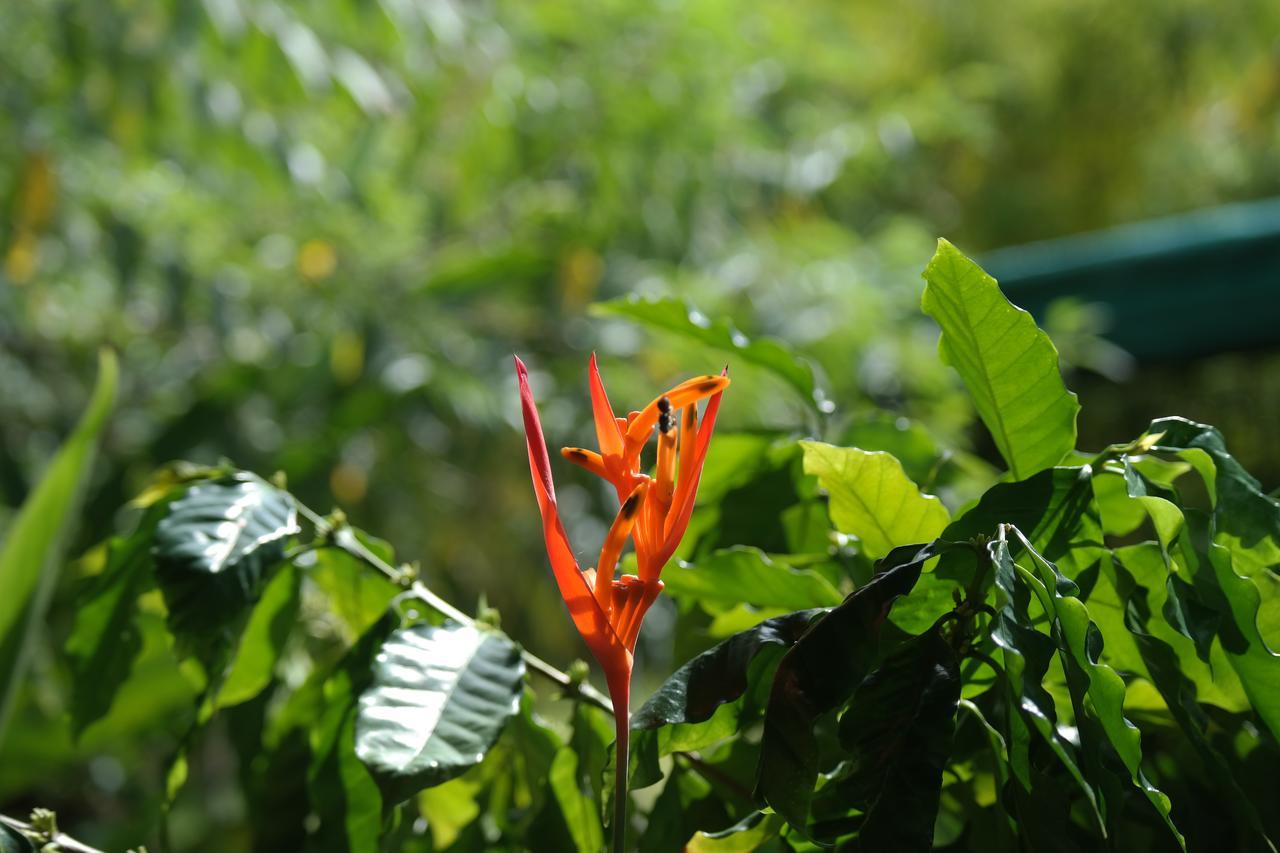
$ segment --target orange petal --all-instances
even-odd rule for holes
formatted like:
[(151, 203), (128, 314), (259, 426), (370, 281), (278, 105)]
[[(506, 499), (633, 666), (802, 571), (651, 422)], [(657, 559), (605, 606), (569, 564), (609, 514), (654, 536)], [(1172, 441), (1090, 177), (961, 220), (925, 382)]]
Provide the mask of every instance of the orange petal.
[(664, 528), (664, 542), (658, 556), (661, 560), (660, 566), (664, 565), (678, 545), (688, 525), (696, 498), (696, 492), (713, 432), (723, 391), (710, 398), (698, 432), (690, 476), (680, 483)]
[(637, 451), (647, 440), (660, 415), (659, 405), (664, 396), (668, 399), (671, 409), (681, 409), (702, 399), (721, 392), (730, 383), (726, 376), (705, 375), (686, 380), (652, 401), (631, 421), (626, 433), (627, 454)]
[(561, 449), (561, 455), (568, 461), (581, 467), (595, 475), (605, 479), (610, 479), (603, 459), (600, 454), (581, 448), (567, 447)]
[(593, 413), (601, 455), (606, 459), (619, 456), (623, 448), (622, 434), (621, 429), (615, 418), (599, 373), (595, 354), (593, 353), (589, 362), (589, 381)]
[(604, 540), (597, 570), (596, 598), (605, 614), (610, 613), (613, 573), (622, 550), (639, 514), (649, 486), (649, 481), (645, 480), (638, 485), (623, 503)]

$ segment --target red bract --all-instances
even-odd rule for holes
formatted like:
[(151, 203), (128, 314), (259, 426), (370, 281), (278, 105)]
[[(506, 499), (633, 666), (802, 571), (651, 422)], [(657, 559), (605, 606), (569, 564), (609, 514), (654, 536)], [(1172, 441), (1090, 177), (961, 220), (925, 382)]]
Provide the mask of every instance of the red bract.
[[(597, 565), (584, 571), (579, 566), (559, 518), (548, 453), (523, 362), (515, 358), (532, 477), (543, 523), (544, 539), (554, 575), (574, 623), (605, 672), (617, 714), (625, 716), (634, 648), (644, 616), (662, 589), (660, 573), (676, 549), (688, 525), (723, 391), (729, 383), (727, 376), (702, 376), (681, 383), (624, 418), (614, 416), (593, 354), (588, 373), (599, 452), (578, 448), (564, 448), (563, 457), (612, 483), (621, 507), (605, 539)], [(636, 547), (638, 573), (615, 578), (616, 565), (628, 536)], [(658, 426), (657, 460), (653, 477), (641, 472), (641, 452)], [(709, 399), (700, 422), (697, 403)]]

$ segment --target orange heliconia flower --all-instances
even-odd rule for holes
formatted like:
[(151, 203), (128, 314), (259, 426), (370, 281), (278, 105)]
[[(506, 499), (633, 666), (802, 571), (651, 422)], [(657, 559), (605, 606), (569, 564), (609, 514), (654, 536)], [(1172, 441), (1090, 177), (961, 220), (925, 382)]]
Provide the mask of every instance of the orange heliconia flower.
[[(625, 720), (633, 652), (643, 618), (663, 587), (659, 574), (676, 549), (688, 525), (727, 376), (702, 376), (681, 383), (624, 418), (616, 418), (608, 399), (593, 354), (588, 373), (599, 452), (578, 448), (564, 448), (563, 457), (609, 481), (617, 491), (620, 507), (593, 568), (580, 568), (559, 518), (548, 453), (523, 362), (515, 358), (533, 484), (542, 517), (545, 543), (555, 579), (576, 627), (605, 672), (616, 710)], [(633, 540), (637, 557), (637, 574), (614, 578), (617, 563), (628, 536)], [(652, 476), (641, 472), (641, 452), (658, 426), (657, 462)], [(700, 422), (697, 402), (709, 398)]]

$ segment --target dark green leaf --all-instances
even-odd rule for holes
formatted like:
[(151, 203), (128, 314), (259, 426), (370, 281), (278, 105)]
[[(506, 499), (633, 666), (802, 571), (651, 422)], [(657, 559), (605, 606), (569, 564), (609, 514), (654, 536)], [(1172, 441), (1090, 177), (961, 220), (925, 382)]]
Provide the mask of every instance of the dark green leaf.
[(758, 607), (773, 607), (788, 610), (835, 606), (843, 597), (828, 580), (815, 572), (795, 569), (755, 548), (736, 547), (713, 552), (692, 564), (682, 561), (665, 569), (662, 578), (665, 584), (665, 591), (679, 599), (685, 598), (718, 604), (746, 604)]
[(939, 546), (909, 546), (895, 549), (879, 564), (874, 578), (814, 624), (783, 657), (776, 672), (767, 707), (755, 793), (799, 831), (805, 829), (810, 799), (820, 764), (814, 726), (819, 717), (843, 705), (874, 664), (878, 655), (880, 630), (894, 601), (912, 590), (926, 562), (938, 554)]
[(4, 822), (0, 822), (0, 853), (35, 853), (38, 849), (29, 838)]
[(98, 378), (92, 396), (78, 424), (57, 453), (11, 523), (0, 556), (0, 632), (0, 732), (2, 736), (13, 701), (25, 675), (32, 637), (44, 626), (45, 615), (56, 584), (62, 553), (79, 509), (92, 467), (99, 435), (115, 402), (118, 364), (112, 351), (103, 349), (100, 354)]
[(922, 301), (923, 310), (937, 321), (943, 332), (938, 346), (941, 358), (958, 371), (1008, 467), (1014, 480), (1021, 480), (1059, 463), (1075, 447), (1078, 406), (1076, 396), (1065, 388), (1059, 368), (1057, 349), (1028, 313), (1008, 302), (994, 279), (945, 240), (939, 240), (937, 252), (922, 275), (927, 282)]
[(356, 752), (387, 793), (388, 802), (400, 802), (419, 790), (449, 780), (481, 762), (509, 719), (519, 711), (525, 669), (519, 649), (502, 633), (458, 625), (436, 626), (418, 625), (396, 631), (385, 641), (377, 655), (371, 687), (360, 696), (356, 730)]
[(170, 505), (167, 514), (157, 525), (154, 550), (158, 579), (169, 609), (171, 624), (176, 634), (206, 649), (210, 643), (230, 641), (237, 626), (259, 594), (264, 575), (283, 559), (288, 538), (298, 531), (295, 506), (289, 495), (253, 475), (242, 474), (216, 481), (198, 483)]
[(931, 849), (944, 768), (950, 759), (960, 685), (958, 659), (936, 625), (927, 632), (900, 643), (860, 685), (839, 723), (840, 742), (851, 753), (850, 770), (839, 781), (840, 792), (865, 813), (859, 832), (860, 850), (926, 851)]
[(935, 539), (947, 526), (951, 516), (937, 497), (922, 494), (914, 482), (907, 477), (899, 461), (888, 453), (836, 447), (822, 442), (802, 441), (805, 474), (816, 475), (820, 484), (830, 495), (829, 511), (836, 530), (859, 538), (866, 555), (875, 558), (882, 557), (895, 547)]
[(831, 409), (822, 393), (817, 390), (812, 367), (783, 343), (767, 338), (749, 340), (726, 320), (712, 321), (683, 301), (674, 299), (647, 300), (631, 297), (597, 304), (592, 309), (601, 314), (627, 318), (654, 329), (671, 333), (702, 344), (764, 369), (788, 384), (808, 402), (824, 411)]

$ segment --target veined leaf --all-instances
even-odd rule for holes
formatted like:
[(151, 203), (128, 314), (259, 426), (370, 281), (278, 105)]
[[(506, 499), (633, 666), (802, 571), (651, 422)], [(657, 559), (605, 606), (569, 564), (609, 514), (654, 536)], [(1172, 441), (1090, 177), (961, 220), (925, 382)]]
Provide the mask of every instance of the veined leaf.
[(221, 480), (197, 483), (171, 505), (156, 529), (154, 553), (158, 579), (169, 609), (171, 625), (178, 636), (204, 647), (210, 641), (229, 640), (236, 626), (258, 595), (265, 572), (283, 559), (288, 538), (299, 530), (292, 497), (255, 476), (243, 474)]
[(846, 601), (816, 622), (786, 653), (779, 664), (768, 701), (755, 794), (801, 832), (805, 833), (810, 802), (820, 762), (813, 728), (819, 717), (842, 706), (874, 665), (878, 655), (880, 630), (895, 600), (911, 591), (927, 561), (938, 554), (940, 545), (899, 547), (879, 563), (872, 581), (855, 591)]
[(651, 328), (670, 333), (702, 344), (764, 369), (790, 386), (810, 404), (822, 411), (830, 411), (832, 406), (816, 385), (812, 366), (783, 343), (769, 338), (750, 340), (725, 320), (712, 321), (681, 300), (669, 299), (646, 300), (634, 297), (598, 303), (592, 309), (595, 313), (629, 319)]
[[(1072, 664), (1088, 679), (1083, 695), (1090, 701), (1078, 703), (1088, 711), (1083, 717), (1096, 721), (1098, 733), (1105, 737), (1128, 771), (1131, 780), (1157, 810), (1181, 847), (1185, 850), (1185, 840), (1172, 821), (1170, 799), (1148, 781), (1141, 767), (1141, 737), (1137, 728), (1124, 715), (1125, 684), (1111, 667), (1098, 662), (1104, 639), (1089, 616), (1088, 609), (1078, 598), (1073, 584), (1062, 576), (1057, 567), (1040, 555), (1016, 528), (1009, 528), (1026, 550), (1035, 566), (1035, 572), (1019, 571), (1019, 576), (1031, 589), (1055, 623), (1065, 666)], [(1076, 719), (1083, 739), (1089, 734), (1083, 720)]]
[(841, 448), (820, 442), (802, 441), (805, 473), (817, 476), (820, 484), (830, 495), (830, 515), (838, 531), (859, 537), (866, 553), (873, 558), (881, 557), (897, 546), (932, 540), (942, 532), (950, 520), (949, 512), (936, 497), (922, 494), (914, 482), (909, 479), (896, 458), (884, 452), (869, 452), (853, 448)]
[(4, 730), (10, 708), (25, 675), (31, 639), (44, 623), (44, 616), (55, 587), (62, 553), (79, 508), (92, 466), (99, 435), (114, 405), (118, 370), (114, 354), (108, 350), (100, 352), (98, 377), (91, 400), (75, 429), (52, 460), (11, 524), (0, 557), (0, 644), (0, 735)]
[(1066, 389), (1059, 369), (1057, 349), (1028, 313), (1008, 302), (994, 279), (947, 241), (939, 240), (938, 250), (922, 275), (927, 282), (921, 308), (941, 326), (940, 358), (958, 371), (1014, 480), (1021, 480), (1059, 463), (1076, 445), (1077, 397)]
[(858, 835), (861, 850), (927, 851), (932, 848), (934, 826), (937, 816), (943, 769), (950, 759), (957, 707), (960, 697), (960, 675), (956, 653), (940, 634), (940, 623), (920, 635), (900, 643), (858, 687), (839, 724), (840, 743), (851, 753), (850, 771), (838, 781), (839, 793), (865, 813)]
[(506, 722), (519, 711), (525, 669), (519, 649), (502, 633), (458, 625), (443, 626), (417, 625), (394, 632), (378, 651), (371, 687), (360, 696), (356, 728), (356, 752), (387, 793), (388, 802), (400, 802), (423, 788), (447, 781), (480, 762), (501, 733)]
[(795, 610), (838, 605), (843, 597), (827, 579), (814, 572), (795, 569), (754, 548), (740, 546), (713, 552), (692, 564), (682, 561), (665, 569), (663, 575), (665, 591), (676, 597), (733, 605), (739, 604)]

